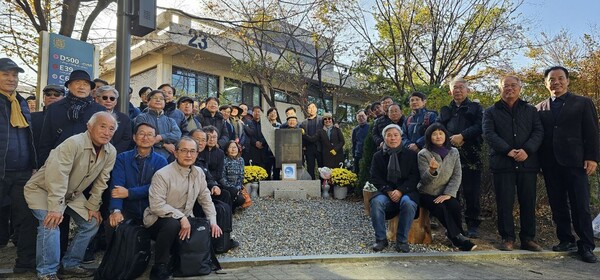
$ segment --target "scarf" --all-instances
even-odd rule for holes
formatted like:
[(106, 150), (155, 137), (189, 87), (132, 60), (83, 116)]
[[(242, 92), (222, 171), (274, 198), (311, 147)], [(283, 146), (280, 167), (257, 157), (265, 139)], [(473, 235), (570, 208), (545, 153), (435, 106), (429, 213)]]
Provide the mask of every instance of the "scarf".
[(78, 120), (80, 112), (93, 102), (92, 97), (90, 96), (83, 98), (77, 97), (70, 93), (66, 96), (66, 98), (69, 103), (69, 107), (67, 111), (67, 116), (69, 120)]
[(331, 140), (331, 136), (333, 125), (332, 125), (328, 127), (324, 126), (323, 129), (325, 130), (328, 137), (328, 140)]
[(397, 183), (402, 176), (399, 162), (398, 155), (402, 150), (401, 146), (394, 148), (388, 147), (384, 142), (383, 149), (383, 153), (390, 156), (387, 167), (387, 181)]
[(3, 92), (0, 92), (3, 95), (10, 101), (11, 105), (11, 109), (10, 122), (13, 127), (18, 128), (27, 128), (29, 125), (22, 113), (20, 105), (16, 97), (17, 93), (15, 92), (12, 94), (7, 94)]
[(429, 150), (440, 155), (440, 156), (443, 160), (448, 153), (449, 153), (449, 149), (445, 147), (441, 146), (432, 145), (432, 146)]

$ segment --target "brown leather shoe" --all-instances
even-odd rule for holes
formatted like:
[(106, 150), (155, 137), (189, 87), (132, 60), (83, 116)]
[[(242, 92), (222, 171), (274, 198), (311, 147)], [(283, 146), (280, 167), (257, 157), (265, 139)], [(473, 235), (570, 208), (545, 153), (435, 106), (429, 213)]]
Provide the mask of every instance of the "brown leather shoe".
[(543, 251), (543, 248), (535, 242), (533, 240), (529, 240), (521, 243), (521, 249), (531, 251), (540, 252), (538, 251)]
[(503, 240), (503, 242), (499, 248), (500, 250), (505, 251), (512, 251), (514, 247), (514, 241), (508, 240)]

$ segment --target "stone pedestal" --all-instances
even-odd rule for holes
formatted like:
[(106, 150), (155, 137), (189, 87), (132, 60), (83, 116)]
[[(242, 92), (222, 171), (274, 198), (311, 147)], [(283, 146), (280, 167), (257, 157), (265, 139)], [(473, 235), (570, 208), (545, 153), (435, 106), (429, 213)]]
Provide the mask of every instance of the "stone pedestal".
[[(285, 180), (281, 181), (260, 181), (260, 188), (259, 197), (275, 196), (275, 191), (278, 190), (288, 191), (305, 192), (306, 197), (317, 198), (321, 197), (320, 186), (320, 180)], [(302, 195), (298, 193), (293, 195), (296, 196), (297, 194), (299, 198)], [(279, 194), (284, 196), (284, 193)]]

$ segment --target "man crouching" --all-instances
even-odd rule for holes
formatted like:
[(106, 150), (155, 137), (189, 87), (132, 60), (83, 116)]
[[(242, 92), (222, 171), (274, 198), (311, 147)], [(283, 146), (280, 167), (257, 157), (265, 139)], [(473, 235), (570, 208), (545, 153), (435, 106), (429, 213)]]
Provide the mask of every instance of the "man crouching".
[(223, 233), (216, 221), (216, 211), (211, 198), (211, 193), (207, 186), (205, 175), (201, 168), (194, 166), (199, 150), (197, 142), (189, 137), (183, 136), (176, 145), (175, 161), (156, 172), (152, 179), (149, 191), (149, 205), (144, 214), (144, 224), (149, 230), (153, 239), (155, 239), (155, 263), (151, 271), (150, 279), (170, 279), (172, 273), (169, 267), (171, 249), (177, 238), (183, 240), (190, 237), (191, 227), (188, 217), (193, 216), (193, 208), (197, 199), (211, 225), (211, 234), (215, 239)]
[[(109, 142), (117, 128), (117, 121), (109, 112), (98, 112), (91, 117), (87, 124), (87, 131), (73, 136), (69, 138), (52, 150), (44, 166), (39, 169), (25, 185), (24, 194), (29, 207), (39, 222), (37, 237), (36, 266), (38, 279), (57, 279), (57, 272), (65, 276), (88, 277), (94, 273), (82, 267), (81, 263), (90, 240), (96, 233), (102, 220), (99, 210), (102, 192), (107, 188), (107, 183), (116, 158), (116, 149)], [(62, 260), (62, 266), (59, 271), (60, 257), (60, 230), (58, 226), (62, 221), (64, 212), (68, 213), (76, 224), (78, 229), (71, 243)], [(84, 190), (91, 186), (90, 195), (87, 199), (83, 194)]]

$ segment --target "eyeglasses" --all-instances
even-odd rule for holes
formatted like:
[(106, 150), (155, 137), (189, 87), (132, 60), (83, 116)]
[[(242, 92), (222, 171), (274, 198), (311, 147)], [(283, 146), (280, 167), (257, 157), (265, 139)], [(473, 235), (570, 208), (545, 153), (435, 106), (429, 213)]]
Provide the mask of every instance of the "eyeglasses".
[(44, 95), (48, 97), (52, 96), (57, 97), (59, 97), (63, 95), (62, 93), (56, 92), (44, 92)]
[(153, 97), (149, 99), (152, 100), (159, 101), (163, 101), (166, 99), (164, 98), (157, 97)]
[(326, 117), (328, 118), (323, 118), (323, 120), (332, 120), (332, 118)]
[(147, 134), (139, 133), (135, 135), (139, 136), (137, 137), (144, 138), (150, 138), (155, 137), (155, 135), (151, 133)]
[(102, 96), (102, 98), (101, 96), (102, 100), (107, 101), (105, 100), (115, 101), (116, 99), (116, 97), (112, 96), (108, 97), (110, 96)]
[(178, 153), (179, 152), (183, 154), (196, 154), (198, 151), (195, 149), (187, 150), (189, 149), (178, 149)]
[(218, 137), (213, 135), (209, 135), (206, 137), (210, 140), (213, 140), (218, 138)]

